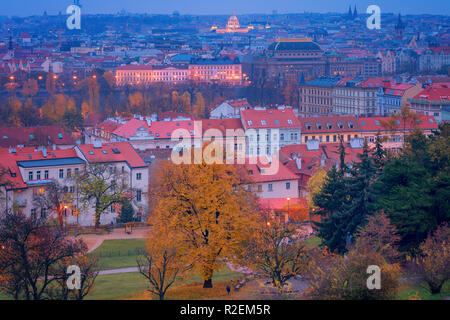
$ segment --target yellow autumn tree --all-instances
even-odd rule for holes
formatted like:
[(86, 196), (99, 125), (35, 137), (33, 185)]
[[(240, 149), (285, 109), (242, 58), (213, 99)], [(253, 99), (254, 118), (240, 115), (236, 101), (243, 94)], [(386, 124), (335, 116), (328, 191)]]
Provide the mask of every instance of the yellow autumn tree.
[(39, 90), (37, 81), (34, 79), (27, 79), (29, 80), (25, 81), (22, 87), (22, 93), (24, 96), (31, 97), (35, 96)]
[(186, 93), (185, 91), (181, 97), (181, 105), (183, 112), (187, 113), (191, 113), (191, 96), (189, 92), (187, 90)]
[(200, 117), (204, 117), (205, 115), (205, 100), (203, 96), (200, 92), (196, 92), (195, 95), (195, 101), (194, 110), (193, 110), (196, 115)]
[(92, 108), (87, 101), (83, 101), (81, 107), (82, 116), (86, 119), (89, 115), (93, 113), (93, 109)]
[(61, 121), (64, 114), (67, 110), (75, 110), (75, 103), (74, 99), (63, 94), (56, 94), (51, 96), (47, 102), (42, 108), (42, 115), (47, 118), (57, 121)]
[(318, 194), (321, 190), (325, 180), (327, 173), (323, 168), (324, 167), (318, 167), (310, 178), (307, 183), (307, 200), (308, 208), (311, 210), (318, 209), (314, 206), (313, 197), (314, 194)]
[(143, 114), (144, 100), (142, 93), (140, 91), (136, 91), (136, 92), (129, 94), (128, 101), (129, 99), (128, 108), (127, 112), (128, 111), (133, 114)]
[(212, 280), (214, 273), (225, 262), (225, 258), (232, 259), (236, 253), (250, 237), (257, 220), (256, 200), (254, 195), (246, 189), (236, 168), (230, 165), (214, 164), (207, 165), (204, 161), (200, 164), (181, 164), (177, 165), (172, 162), (163, 162), (160, 167), (154, 192), (156, 203), (153, 209), (153, 214), (150, 219), (155, 231), (164, 230), (172, 236), (174, 245), (188, 256), (193, 267), (201, 273), (204, 282), (203, 287), (208, 288), (212, 287)]
[(179, 95), (177, 91), (173, 91), (171, 94), (171, 101), (172, 109), (175, 110), (179, 110), (179, 109), (181, 106), (181, 100)]

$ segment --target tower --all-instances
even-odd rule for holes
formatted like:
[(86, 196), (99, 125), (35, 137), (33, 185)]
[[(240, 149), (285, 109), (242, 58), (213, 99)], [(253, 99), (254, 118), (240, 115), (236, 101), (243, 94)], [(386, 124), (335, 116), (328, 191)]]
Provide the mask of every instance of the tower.
[(349, 20), (352, 20), (353, 18), (351, 6), (350, 4), (347, 17)]
[(401, 18), (401, 14), (399, 12), (398, 19), (397, 23), (395, 27), (397, 37), (399, 38), (403, 38), (404, 36), (405, 30), (405, 26)]
[(354, 7), (353, 15), (353, 19), (356, 19), (358, 14), (357, 12), (356, 5)]

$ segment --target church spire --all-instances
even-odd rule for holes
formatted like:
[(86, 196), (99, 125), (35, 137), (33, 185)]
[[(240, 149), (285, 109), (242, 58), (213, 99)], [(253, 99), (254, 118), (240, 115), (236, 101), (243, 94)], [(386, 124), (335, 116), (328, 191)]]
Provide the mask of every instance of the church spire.
[(358, 14), (357, 12), (356, 5), (354, 6), (353, 19), (356, 19)]

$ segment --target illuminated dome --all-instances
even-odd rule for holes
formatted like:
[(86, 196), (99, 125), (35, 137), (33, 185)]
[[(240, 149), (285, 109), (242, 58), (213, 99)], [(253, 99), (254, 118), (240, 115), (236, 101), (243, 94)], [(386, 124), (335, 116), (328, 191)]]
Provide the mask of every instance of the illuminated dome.
[(236, 17), (234, 13), (233, 13), (231, 17), (228, 19), (227, 28), (228, 29), (239, 29), (240, 26), (238, 18)]

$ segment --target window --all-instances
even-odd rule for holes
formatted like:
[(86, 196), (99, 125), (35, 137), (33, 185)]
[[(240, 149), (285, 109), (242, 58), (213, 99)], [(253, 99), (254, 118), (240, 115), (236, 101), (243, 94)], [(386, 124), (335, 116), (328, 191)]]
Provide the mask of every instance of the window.
[(279, 125), (279, 120), (274, 120), (274, 123), (277, 125)]
[(262, 192), (263, 191), (262, 186), (263, 185), (258, 185), (258, 192)]
[(308, 136), (305, 136), (305, 144), (308, 140)]
[(64, 170), (63, 169), (59, 169), (59, 177), (60, 179), (64, 178)]
[(252, 121), (250, 120), (248, 120), (248, 125), (251, 126), (252, 126)]
[(33, 172), (31, 171), (30, 170), (28, 180), (33, 180)]
[(316, 125), (318, 130), (322, 130), (322, 124), (319, 122), (317, 122)]
[(36, 219), (37, 217), (36, 212), (37, 214), (37, 210), (34, 208), (32, 209), (31, 210), (31, 215), (33, 219)]
[(283, 141), (284, 141), (284, 133), (281, 133), (280, 136), (280, 140)]
[(291, 184), (290, 186), (290, 182), (287, 182), (286, 185), (286, 190), (290, 190)]
[(138, 180), (142, 180), (142, 173), (137, 173), (136, 176), (137, 181)]
[(332, 124), (329, 122), (326, 123), (326, 124), (328, 128), (328, 129), (332, 129)]
[(339, 121), (338, 120), (337, 125), (341, 130), (343, 128), (343, 124)]
[(49, 179), (49, 171), (47, 170), (45, 170), (44, 175), (44, 179), (47, 179), (45, 180)]
[(268, 191), (271, 192), (273, 191), (273, 184), (268, 184)]
[(43, 208), (41, 210), (41, 218), (44, 219), (46, 218), (46, 210), (47, 209)]
[(307, 122), (305, 123), (307, 130), (311, 130), (311, 125)]
[(330, 142), (330, 136), (327, 135), (326, 138), (326, 142)]
[(348, 123), (348, 127), (351, 129), (353, 129), (353, 127), (354, 127), (352, 122), (350, 120)]
[(37, 171), (37, 174), (36, 179), (39, 180), (41, 179), (41, 171)]
[(75, 175), (78, 176), (79, 172), (79, 168), (75, 168)]
[(266, 121), (265, 120), (261, 120), (261, 125), (266, 125)]
[(71, 176), (71, 169), (67, 169), (67, 177), (70, 178)]
[(333, 135), (333, 142), (337, 142), (337, 136), (335, 135)]
[(292, 120), (290, 119), (286, 120), (288, 121), (288, 124), (293, 124)]
[(136, 201), (141, 202), (142, 200), (142, 191), (139, 189), (138, 188), (136, 195)]

